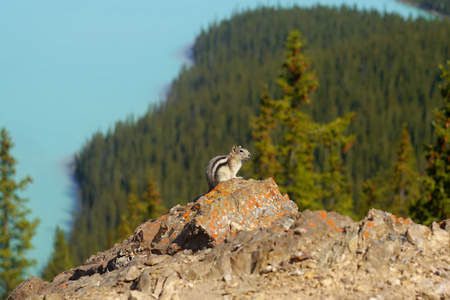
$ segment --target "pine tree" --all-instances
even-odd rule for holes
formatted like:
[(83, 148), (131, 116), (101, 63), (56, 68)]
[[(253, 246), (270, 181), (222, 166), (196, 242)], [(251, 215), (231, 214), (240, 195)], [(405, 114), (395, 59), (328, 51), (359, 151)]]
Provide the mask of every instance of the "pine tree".
[(27, 216), (31, 211), (24, 206), (27, 200), (20, 197), (18, 193), (26, 188), (27, 183), (33, 182), (29, 176), (17, 183), (14, 178), (16, 172), (15, 167), (17, 162), (11, 155), (10, 151), (13, 146), (11, 139), (6, 130), (2, 127), (1, 131), (0, 164), (0, 298), (5, 298), (18, 284), (22, 282), (26, 269), (34, 264), (34, 261), (25, 257), (26, 251), (32, 248), (31, 239), (34, 234), (39, 221), (36, 219), (32, 221), (27, 220)]
[(53, 252), (50, 259), (48, 264), (42, 273), (42, 278), (47, 281), (51, 281), (55, 276), (66, 270), (70, 269), (73, 265), (71, 257), (69, 252), (69, 248), (66, 240), (66, 236), (63, 230), (58, 226), (57, 226), (54, 239), (54, 245)]
[(261, 98), (260, 115), (254, 120), (252, 136), (255, 140), (255, 146), (257, 153), (258, 161), (255, 161), (255, 173), (262, 177), (272, 176), (279, 184), (282, 192), (287, 192), (297, 203), (303, 209), (310, 208), (314, 209), (321, 208), (316, 200), (320, 197), (320, 186), (318, 182), (318, 176), (314, 171), (314, 151), (316, 147), (314, 136), (310, 133), (317, 128), (317, 124), (311, 121), (308, 115), (300, 110), (300, 106), (311, 103), (309, 94), (318, 87), (314, 73), (308, 71), (309, 63), (303, 52), (304, 42), (299, 31), (294, 31), (287, 37), (285, 56), (285, 61), (282, 66), (283, 71), (277, 82), (283, 93), (281, 98), (274, 100), (270, 98), (265, 90)]
[(129, 188), (127, 198), (127, 211), (122, 214), (120, 223), (118, 227), (118, 242), (120, 242), (124, 239), (132, 235), (136, 227), (141, 224), (147, 213), (147, 210), (144, 204), (141, 202), (136, 194), (136, 179), (132, 178), (129, 184)]
[(142, 196), (142, 200), (144, 204), (147, 203), (147, 207), (148, 215), (149, 219), (153, 219), (157, 218), (168, 211), (161, 203), (161, 197), (159, 192), (156, 186), (155, 181), (152, 175), (149, 175), (147, 182), (146, 189)]
[(410, 139), (406, 124), (404, 124), (399, 145), (397, 152), (397, 160), (394, 166), (394, 176), (391, 182), (390, 190), (392, 191), (390, 212), (402, 217), (409, 217), (410, 215), (409, 208), (414, 200), (418, 198), (420, 193), (420, 189), (419, 182), (420, 178), (417, 172), (417, 162)]
[[(425, 156), (428, 164), (427, 173), (428, 176), (424, 179), (424, 196), (415, 203), (412, 208), (414, 218), (419, 221), (428, 224), (434, 221), (439, 221), (450, 218), (450, 70), (447, 70), (440, 64), (441, 76), (445, 82), (440, 86), (441, 94), (444, 99), (444, 105), (441, 109), (434, 111), (436, 119), (433, 124), (437, 138), (436, 144), (425, 147)], [(446, 61), (449, 68), (450, 66), (450, 61)]]
[(375, 208), (378, 209), (382, 209), (382, 204), (384, 200), (385, 190), (385, 186), (380, 186), (376, 176), (375, 179), (368, 179), (363, 182), (362, 187), (361, 195), (361, 199), (359, 203), (358, 212), (360, 213), (359, 217), (362, 217), (366, 215), (369, 209)]
[(262, 178), (266, 178), (271, 177), (276, 179), (276, 174), (280, 173), (282, 168), (277, 158), (277, 149), (272, 139), (271, 133), (276, 127), (276, 121), (274, 117), (274, 111), (275, 105), (274, 100), (269, 97), (267, 87), (266, 85), (261, 96), (260, 115), (252, 119), (252, 136), (255, 142), (254, 143), (258, 153), (255, 157), (252, 163), (254, 168), (255, 174), (258, 174)]
[(355, 135), (345, 136), (344, 133), (355, 116), (353, 112), (341, 118), (338, 118), (334, 121), (321, 127), (320, 141), (325, 145), (329, 157), (324, 170), (321, 174), (321, 182), (323, 186), (323, 205), (329, 210), (336, 210), (343, 214), (355, 216), (353, 208), (353, 199), (350, 185), (348, 181), (348, 176), (345, 172), (342, 159), (342, 154), (346, 154), (355, 142), (356, 138)]
[(156, 187), (155, 181), (150, 174), (148, 177), (146, 188), (143, 194), (139, 198), (136, 194), (136, 181), (134, 178), (130, 180), (128, 196), (127, 197), (127, 212), (121, 216), (121, 221), (118, 227), (118, 241), (120, 242), (134, 233), (135, 228), (144, 222), (160, 216), (167, 211), (163, 205), (162, 207), (160, 194)]
[[(300, 31), (294, 31), (287, 37), (285, 56), (285, 61), (282, 66), (283, 71), (276, 82), (283, 93), (278, 99), (272, 99), (265, 89), (262, 95), (259, 116), (253, 120), (252, 131), (257, 154), (254, 166), (255, 173), (262, 177), (272, 176), (279, 184), (281, 192), (287, 192), (302, 209), (338, 208), (342, 213), (350, 213), (352, 209), (352, 201), (349, 187), (346, 176), (343, 172), (341, 153), (336, 152), (339, 146), (345, 145), (346, 149), (353, 143), (354, 137), (345, 137), (343, 134), (354, 115), (350, 114), (329, 124), (320, 124), (312, 120), (302, 109), (311, 102), (310, 94), (317, 88), (318, 84), (314, 72), (309, 71), (310, 64), (303, 50), (305, 43), (302, 39)], [(322, 174), (317, 170), (314, 153), (318, 145), (329, 145), (330, 156), (327, 173)]]

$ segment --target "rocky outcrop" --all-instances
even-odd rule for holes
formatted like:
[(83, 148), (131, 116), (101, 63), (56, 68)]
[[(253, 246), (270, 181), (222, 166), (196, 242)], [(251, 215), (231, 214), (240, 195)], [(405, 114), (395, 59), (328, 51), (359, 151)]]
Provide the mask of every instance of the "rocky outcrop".
[(110, 249), (89, 258), (84, 265), (62, 273), (47, 284), (34, 277), (20, 285), (8, 299), (23, 299), (24, 295), (30, 299), (269, 299), (315, 299), (320, 298), (343, 299), (408, 299), (412, 298), (443, 299), (450, 297), (450, 219), (427, 227), (379, 210), (370, 210), (365, 218), (358, 222), (334, 212), (306, 210), (298, 214), (296, 205), (286, 196), (280, 194), (272, 179), (261, 181), (236, 179), (223, 183), (207, 194), (187, 205), (174, 207), (169, 214), (142, 224), (131, 237)]

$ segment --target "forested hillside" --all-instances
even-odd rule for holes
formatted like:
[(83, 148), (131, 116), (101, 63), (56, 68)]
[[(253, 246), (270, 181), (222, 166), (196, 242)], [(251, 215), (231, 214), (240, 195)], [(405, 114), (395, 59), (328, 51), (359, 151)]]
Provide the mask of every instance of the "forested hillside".
[(350, 126), (350, 133), (357, 134), (357, 142), (346, 156), (345, 165), (350, 175), (356, 208), (363, 180), (388, 167), (393, 163), (403, 123), (406, 122), (417, 155), (419, 170), (425, 169), (421, 146), (431, 141), (433, 109), (440, 105), (438, 64), (450, 58), (450, 26), (448, 22), (433, 20), (405, 20), (399, 16), (372, 12), (362, 13), (350, 8), (337, 9), (318, 7), (311, 9), (278, 9), (264, 8), (234, 16), (231, 20), (212, 25), (196, 39), (193, 49), (193, 65), (183, 69), (174, 81), (167, 99), (137, 120), (118, 123), (107, 135), (96, 134), (75, 157), (75, 176), (79, 189), (78, 210), (75, 214), (70, 246), (76, 265), (97, 251), (110, 247), (117, 237), (117, 229), (121, 213), (126, 210), (127, 194), (133, 181), (139, 194), (144, 191), (150, 172), (155, 179), (165, 206), (169, 208), (178, 203), (183, 204), (208, 191), (204, 171), (209, 160), (216, 155), (229, 153), (232, 144), (241, 144), (253, 151), (250, 129), (251, 118), (257, 114), (263, 85), (267, 84), (271, 93), (277, 93), (275, 82), (283, 59), (284, 43), (289, 32), (294, 29), (300, 30), (308, 44), (308, 53), (319, 82), (318, 90), (312, 95), (313, 100), (308, 112), (315, 121), (327, 122), (350, 111), (356, 112), (356, 118)]

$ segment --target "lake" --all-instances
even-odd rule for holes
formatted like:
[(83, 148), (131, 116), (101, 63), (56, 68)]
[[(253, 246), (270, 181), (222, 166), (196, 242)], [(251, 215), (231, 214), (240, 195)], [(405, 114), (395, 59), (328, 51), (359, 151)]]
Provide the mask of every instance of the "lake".
[(54, 232), (57, 224), (68, 232), (75, 201), (74, 188), (70, 175), (70, 164), (74, 156), (96, 131), (107, 132), (116, 122), (132, 116), (141, 117), (151, 104), (163, 100), (170, 83), (177, 75), (183, 64), (187, 63), (186, 52), (198, 34), (210, 24), (230, 17), (234, 12), (263, 5), (288, 7), (295, 4), (307, 7), (319, 4), (337, 6), (344, 4), (362, 9), (375, 9), (382, 12), (395, 12), (405, 17), (429, 16), (427, 13), (393, 0), (292, 1), (230, 1), (191, 0), (155, 1), (144, 0), (126, 1), (111, 0), (107, 2), (87, 0), (69, 1), (45, 0), (37, 1), (5, 0), (0, 2), (0, 39), (1, 43), (0, 68), (0, 127), (6, 127), (12, 137), (15, 146), (12, 150), (13, 156), (18, 160), (16, 181), (30, 175), (35, 181), (20, 195), (30, 199), (28, 206), (32, 211), (31, 217), (42, 219), (32, 243), (35, 247), (28, 255), (38, 261), (38, 265), (29, 271), (29, 275), (38, 275), (52, 252)]

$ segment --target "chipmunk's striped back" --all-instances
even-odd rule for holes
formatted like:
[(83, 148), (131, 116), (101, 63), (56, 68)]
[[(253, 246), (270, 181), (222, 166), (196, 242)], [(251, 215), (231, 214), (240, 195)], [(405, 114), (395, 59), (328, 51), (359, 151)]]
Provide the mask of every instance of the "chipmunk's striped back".
[(236, 178), (236, 175), (242, 165), (242, 162), (248, 159), (251, 155), (249, 151), (241, 146), (233, 146), (230, 154), (226, 155), (217, 156), (211, 159), (206, 170), (206, 175), (209, 187), (209, 190), (212, 190), (217, 184), (221, 182), (229, 179)]

